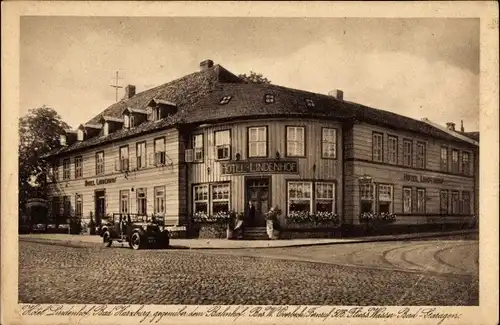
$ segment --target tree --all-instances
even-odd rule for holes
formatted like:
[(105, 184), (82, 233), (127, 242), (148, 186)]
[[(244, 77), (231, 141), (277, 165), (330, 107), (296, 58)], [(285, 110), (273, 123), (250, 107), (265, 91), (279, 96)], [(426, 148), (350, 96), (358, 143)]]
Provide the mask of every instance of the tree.
[(238, 77), (244, 80), (248, 83), (256, 83), (263, 84), (261, 83), (270, 84), (272, 82), (265, 77), (262, 74), (251, 71), (250, 72), (247, 76), (247, 74), (242, 74), (238, 75)]
[(64, 133), (69, 126), (54, 109), (44, 106), (38, 108), (32, 109), (24, 116), (19, 119), (19, 135), (20, 139), (19, 148), (19, 208), (23, 209), (26, 200), (33, 197), (45, 197), (45, 191), (47, 182), (46, 178), (48, 166), (40, 160), (41, 156), (60, 146), (59, 141), (59, 136)]

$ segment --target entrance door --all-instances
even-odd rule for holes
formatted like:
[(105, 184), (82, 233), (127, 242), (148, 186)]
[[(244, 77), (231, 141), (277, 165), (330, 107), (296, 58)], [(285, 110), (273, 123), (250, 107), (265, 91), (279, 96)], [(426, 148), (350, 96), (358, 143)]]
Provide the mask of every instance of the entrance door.
[(97, 225), (100, 225), (102, 219), (105, 215), (105, 205), (106, 207), (105, 200), (105, 190), (100, 190), (102, 191), (96, 191), (95, 194), (95, 221)]
[[(269, 187), (270, 181), (268, 177), (261, 178), (246, 178), (246, 205), (245, 212), (247, 217), (247, 221), (249, 226), (266, 226), (265, 213), (269, 210), (269, 206), (270, 194)], [(255, 213), (250, 212), (252, 211), (251, 204), (255, 209)]]

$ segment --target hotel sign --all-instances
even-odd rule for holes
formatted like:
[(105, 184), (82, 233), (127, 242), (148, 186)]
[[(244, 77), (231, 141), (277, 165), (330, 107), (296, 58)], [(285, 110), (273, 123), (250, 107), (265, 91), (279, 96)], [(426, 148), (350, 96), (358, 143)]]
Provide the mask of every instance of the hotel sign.
[(267, 173), (298, 173), (298, 162), (293, 160), (263, 160), (261, 161), (237, 161), (227, 162), (221, 163), (222, 173), (224, 175), (244, 174)]
[(407, 181), (422, 183), (429, 183), (440, 184), (444, 183), (444, 179), (442, 178), (433, 177), (420, 175), (404, 174), (404, 180)]
[(109, 178), (90, 180), (85, 180), (85, 186), (91, 186), (102, 185), (106, 184), (115, 183), (117, 178), (115, 177), (113, 178)]

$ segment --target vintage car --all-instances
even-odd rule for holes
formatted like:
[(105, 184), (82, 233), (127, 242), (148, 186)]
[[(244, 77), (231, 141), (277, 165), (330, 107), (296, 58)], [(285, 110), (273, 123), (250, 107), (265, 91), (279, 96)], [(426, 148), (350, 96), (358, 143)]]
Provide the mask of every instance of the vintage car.
[(103, 239), (103, 246), (110, 247), (113, 241), (121, 243), (128, 243), (130, 247), (136, 250), (148, 247), (167, 248), (169, 245), (169, 233), (164, 224), (164, 217), (160, 216), (151, 216), (132, 214), (127, 214), (115, 213), (105, 221), (102, 226), (100, 235)]

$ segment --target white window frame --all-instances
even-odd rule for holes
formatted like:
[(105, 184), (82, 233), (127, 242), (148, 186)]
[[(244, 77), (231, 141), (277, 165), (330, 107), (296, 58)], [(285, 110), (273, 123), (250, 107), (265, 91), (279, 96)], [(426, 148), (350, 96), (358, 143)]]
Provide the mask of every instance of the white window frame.
[(165, 186), (156, 186), (158, 187), (154, 187), (154, 199), (155, 197), (154, 206), (154, 213), (156, 214), (160, 214), (164, 215), (166, 211), (166, 190)]
[(145, 168), (147, 165), (147, 156), (146, 145), (146, 141), (136, 142), (136, 168), (138, 169)]
[(204, 161), (204, 136), (203, 132), (198, 134), (194, 134), (192, 137), (193, 158), (193, 162), (197, 162), (200, 163)]
[(75, 159), (74, 163), (75, 167), (75, 179), (77, 179), (83, 177), (83, 157), (81, 156), (76, 156)]
[(410, 187), (403, 187), (403, 192), (402, 190), (403, 196), (402, 200), (403, 206), (403, 210), (402, 208), (403, 213), (408, 214), (412, 213), (412, 188)]
[(130, 194), (129, 190), (120, 190), (119, 194), (120, 196), (120, 202), (119, 209), (120, 213), (129, 213), (130, 209)]
[[(413, 165), (413, 141), (408, 139), (403, 139), (403, 165), (408, 167), (412, 167)], [(406, 150), (409, 149), (409, 152)]]
[(416, 207), (416, 212), (420, 214), (425, 214), (426, 212), (426, 190), (423, 188), (417, 188), (416, 193), (416, 198), (417, 202)]
[(331, 159), (336, 159), (337, 155), (337, 129), (333, 128), (329, 128), (325, 127), (326, 128), (322, 128), (322, 158)]
[(67, 159), (63, 159), (63, 180), (70, 180), (71, 178), (70, 168), (71, 164), (71, 159), (69, 158), (65, 158)]
[(416, 168), (422, 168), (422, 169), (426, 168), (426, 143), (417, 141), (416, 148)]
[(398, 164), (398, 137), (389, 135), (388, 138), (387, 151), (388, 149), (387, 156), (388, 163), (393, 164)]
[[(390, 202), (389, 207), (389, 213), (393, 213), (393, 209), (394, 197), (393, 195), (394, 191), (393, 185), (387, 184), (378, 184), (377, 199), (377, 212), (380, 213), (380, 203), (383, 202)], [(381, 197), (382, 192), (385, 192), (385, 189), (389, 189), (390, 200), (386, 200)]]
[[(231, 192), (230, 183), (212, 183), (214, 184), (210, 184), (210, 194), (209, 192), (210, 200), (210, 214), (214, 216), (214, 203), (227, 202), (227, 207), (228, 207), (227, 211), (229, 212), (231, 208)], [(216, 197), (214, 192), (215, 191), (213, 190), (218, 188), (222, 188), (223, 190), (222, 194), (223, 196), (222, 198)], [(227, 197), (225, 197), (225, 193), (227, 193)], [(226, 192), (226, 188), (227, 186), (227, 190)]]
[(379, 162), (383, 162), (383, 155), (384, 157), (383, 150), (383, 140), (384, 136), (382, 133), (374, 132), (372, 135), (372, 157), (373, 161)]
[[(453, 149), (452, 152), (452, 172), (455, 173), (459, 173), (459, 151), (455, 149)], [(456, 154), (456, 160), (455, 157), (455, 152)]]
[(83, 195), (81, 194), (75, 194), (75, 215), (76, 217), (80, 217), (83, 216)]
[[(294, 202), (309, 201), (309, 206), (310, 208), (308, 212), (313, 214), (313, 183), (309, 181), (287, 181), (287, 213), (289, 214), (291, 213), (290, 208)], [(309, 198), (304, 195), (308, 192), (303, 190), (302, 198), (298, 195), (291, 197), (291, 191), (294, 186), (297, 189), (295, 193), (299, 193), (298, 189), (301, 185), (305, 189), (309, 188)]]
[[(142, 215), (146, 215), (147, 213), (147, 205), (148, 207), (147, 198), (147, 188), (137, 188), (136, 192), (137, 208), (137, 214)], [(145, 203), (144, 205), (145, 211), (141, 211), (141, 206), (140, 201), (142, 201), (143, 199)], [(144, 194), (144, 196), (139, 196), (142, 194)]]
[(84, 139), (84, 131), (82, 129), (78, 129), (77, 132), (77, 141), (83, 141)]
[[(336, 213), (336, 184), (333, 182), (316, 182), (314, 185), (315, 196), (314, 199), (314, 211), (318, 211), (317, 207), (319, 202), (323, 201), (328, 202), (326, 201), (330, 201), (331, 207), (331, 212)], [(332, 188), (331, 189), (332, 197), (324, 196), (323, 197), (324, 192), (318, 190), (322, 187)], [(327, 193), (329, 193), (329, 189), (327, 189)]]
[(462, 173), (465, 175), (470, 175), (471, 168), (470, 159), (470, 154), (471, 153), (463, 151), (465, 152), (462, 152)]
[[(204, 203), (206, 207), (206, 211), (203, 212), (207, 215), (208, 215), (210, 211), (209, 202), (210, 190), (208, 184), (201, 184), (197, 185), (193, 185), (193, 194), (192, 200), (193, 204), (192, 208), (193, 214), (197, 212), (199, 212), (196, 208), (196, 203)], [(201, 199), (197, 197), (196, 192), (197, 194), (197, 189), (200, 189), (202, 195)], [(204, 197), (205, 195), (206, 193), (206, 198)]]
[(120, 169), (120, 171), (128, 171), (129, 169), (129, 146), (127, 145), (123, 146), (122, 145), (119, 149), (119, 157), (120, 165), (119, 163)]
[(166, 161), (166, 144), (165, 137), (154, 138), (154, 163), (156, 166), (160, 165), (164, 165)]
[[(105, 162), (104, 155), (104, 151), (100, 151), (96, 153), (96, 175), (104, 175), (105, 171), (104, 160)], [(101, 158), (98, 156), (102, 155), (102, 157)]]
[(123, 116), (124, 120), (124, 128), (129, 128), (130, 126), (130, 116), (128, 114), (124, 114)]
[[(267, 126), (257, 126), (253, 127), (248, 127), (248, 137), (247, 141), (248, 153), (248, 157), (268, 157), (268, 142), (267, 144), (268, 133), (267, 135), (268, 130)], [(253, 132), (255, 132), (255, 136), (252, 135)]]
[(104, 136), (107, 136), (109, 133), (109, 123), (107, 122), (105, 122), (103, 126), (103, 132)]
[(286, 126), (286, 157), (305, 157), (306, 153), (305, 152), (306, 131), (304, 126)]
[(215, 131), (214, 136), (216, 151), (216, 160), (229, 160), (231, 156), (231, 132), (232, 131), (230, 129)]
[(135, 127), (135, 117), (134, 115), (130, 115), (129, 120), (129, 128), (131, 128)]

